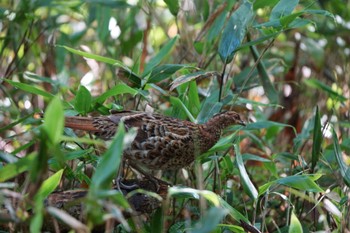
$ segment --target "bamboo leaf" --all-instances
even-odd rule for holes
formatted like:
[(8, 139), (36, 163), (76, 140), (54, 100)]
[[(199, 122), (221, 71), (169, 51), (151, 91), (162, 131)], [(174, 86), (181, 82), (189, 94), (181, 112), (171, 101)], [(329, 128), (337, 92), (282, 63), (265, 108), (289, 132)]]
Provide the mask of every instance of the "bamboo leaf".
[(322, 137), (321, 124), (319, 111), (318, 106), (316, 109), (314, 125), (313, 137), (312, 156), (312, 165), (311, 167), (312, 171), (313, 171), (319, 159), (319, 158), (321, 151)]
[(294, 211), (292, 211), (290, 223), (288, 233), (303, 233), (302, 225), (301, 224), (299, 220), (295, 214)]
[(92, 98), (90, 93), (85, 86), (81, 85), (78, 90), (77, 94), (75, 98), (75, 102), (74, 106), (77, 111), (81, 114), (86, 115), (89, 111), (91, 107), (91, 102)]
[(6, 79), (4, 80), (13, 86), (18, 88), (26, 92), (38, 95), (51, 99), (55, 96), (51, 94), (32, 85), (27, 84), (18, 82), (11, 81), (11, 80)]
[(255, 201), (256, 200), (258, 196), (258, 192), (255, 187), (251, 181), (247, 172), (244, 165), (241, 153), (240, 152), (238, 145), (234, 145), (236, 156), (236, 161), (238, 168), (240, 172), (241, 181), (243, 185), (244, 189), (250, 197), (251, 198)]
[(241, 44), (246, 34), (246, 28), (251, 22), (253, 18), (254, 14), (251, 3), (245, 2), (233, 13), (224, 29), (222, 37), (220, 42), (218, 51), (220, 56), (221, 60), (226, 64), (232, 61), (235, 51)]
[(178, 35), (177, 35), (164, 45), (156, 55), (147, 63), (144, 71), (142, 75), (144, 77), (146, 77), (152, 70), (155, 67), (164, 59), (164, 57), (168, 55), (173, 48), (179, 37)]
[(333, 144), (335, 156), (340, 170), (341, 175), (345, 183), (349, 188), (350, 186), (350, 167), (348, 166), (347, 166), (342, 157), (342, 151), (340, 147), (336, 132), (335, 131), (333, 128)]
[(118, 84), (109, 90), (105, 92), (101, 95), (95, 99), (95, 102), (99, 103), (103, 103), (106, 99), (112, 96), (115, 96), (123, 94), (130, 94), (134, 96), (139, 93), (138, 92), (138, 91), (124, 84)]
[(55, 144), (59, 143), (60, 140), (63, 132), (64, 126), (64, 118), (63, 107), (60, 98), (57, 96), (53, 98), (53, 99), (48, 106), (45, 112), (44, 117), (44, 121), (43, 125), (46, 132), (51, 142), (51, 143)]

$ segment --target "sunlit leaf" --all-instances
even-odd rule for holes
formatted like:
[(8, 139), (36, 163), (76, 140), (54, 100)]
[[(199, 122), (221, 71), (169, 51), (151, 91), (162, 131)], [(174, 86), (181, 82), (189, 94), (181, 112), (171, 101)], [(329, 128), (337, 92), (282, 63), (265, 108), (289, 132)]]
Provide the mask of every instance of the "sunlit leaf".
[(294, 211), (292, 211), (290, 223), (288, 232), (291, 233), (303, 233), (302, 225), (301, 224), (299, 220), (295, 214)]
[(35, 196), (36, 196), (35, 198), (40, 196), (40, 198), (47, 198), (49, 194), (51, 194), (58, 186), (61, 180), (62, 175), (64, 170), (62, 169), (52, 175), (42, 183), (40, 188), (36, 194)]
[(15, 162), (14, 163), (10, 163), (0, 168), (0, 182), (3, 182), (12, 178), (24, 172), (29, 170), (33, 161), (34, 161), (37, 156), (35, 152), (24, 157), (19, 159)]
[(167, 5), (169, 9), (172, 14), (172, 15), (177, 16), (178, 13), (180, 8), (179, 1), (180, 0), (164, 0), (164, 1)]
[(43, 125), (46, 132), (51, 142), (51, 143), (56, 144), (60, 141), (61, 136), (63, 132), (64, 124), (64, 118), (63, 107), (60, 99), (57, 95), (49, 104), (44, 114), (44, 123)]
[(75, 108), (79, 113), (84, 115), (88, 113), (91, 107), (91, 102), (92, 98), (90, 93), (87, 89), (86, 87), (81, 85), (78, 90), (75, 100), (74, 106)]
[(27, 84), (18, 82), (16, 82), (9, 80), (6, 79), (4, 80), (13, 86), (22, 90), (26, 92), (38, 95), (51, 99), (55, 96), (51, 94), (32, 85)]

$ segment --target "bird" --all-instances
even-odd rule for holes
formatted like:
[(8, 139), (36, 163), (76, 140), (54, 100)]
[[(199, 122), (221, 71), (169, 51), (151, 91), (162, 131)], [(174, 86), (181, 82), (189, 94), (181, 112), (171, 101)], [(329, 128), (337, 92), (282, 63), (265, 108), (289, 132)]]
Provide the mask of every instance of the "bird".
[(190, 166), (198, 156), (208, 151), (220, 138), (222, 131), (229, 126), (234, 125), (245, 125), (239, 114), (233, 111), (227, 111), (216, 114), (204, 124), (197, 124), (192, 122), (154, 113), (134, 111), (114, 111), (109, 115), (93, 117), (69, 116), (65, 116), (65, 127), (86, 131), (92, 133), (102, 140), (111, 140), (116, 133), (119, 123), (123, 121), (126, 131), (134, 127), (138, 130), (135, 138), (129, 147), (124, 149), (123, 155), (126, 160), (130, 161), (134, 164), (154, 170), (174, 170)]

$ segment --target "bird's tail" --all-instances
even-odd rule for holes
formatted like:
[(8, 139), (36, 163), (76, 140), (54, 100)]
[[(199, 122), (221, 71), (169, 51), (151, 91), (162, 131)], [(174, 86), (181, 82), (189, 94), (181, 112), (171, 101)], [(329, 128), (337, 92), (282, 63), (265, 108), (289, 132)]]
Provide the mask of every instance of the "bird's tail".
[[(90, 117), (71, 116), (65, 116), (65, 127), (80, 130), (92, 132), (97, 132), (100, 130), (94, 126), (93, 121), (94, 119)], [(34, 118), (39, 119), (44, 117), (44, 114), (42, 113), (35, 113)]]
[(92, 132), (97, 132), (100, 130), (96, 128), (93, 123), (93, 118), (89, 117), (70, 116), (66, 116), (65, 119), (65, 127), (81, 130)]

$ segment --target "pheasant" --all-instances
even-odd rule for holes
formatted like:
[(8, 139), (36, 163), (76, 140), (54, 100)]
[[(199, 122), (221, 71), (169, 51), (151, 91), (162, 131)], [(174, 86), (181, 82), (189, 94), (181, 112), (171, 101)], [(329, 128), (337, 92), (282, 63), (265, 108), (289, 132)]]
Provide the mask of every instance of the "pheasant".
[(162, 170), (173, 170), (185, 167), (191, 164), (197, 156), (207, 151), (219, 140), (222, 130), (228, 126), (237, 124), (241, 125), (245, 125), (238, 113), (231, 111), (224, 112), (214, 115), (206, 124), (195, 124), (195, 123), (157, 114), (143, 112), (121, 111), (112, 111), (110, 116), (88, 117), (70, 116), (65, 118), (65, 127), (92, 132), (98, 137), (104, 140), (110, 140), (115, 134), (119, 123), (123, 122), (127, 130), (133, 127), (137, 127), (137, 134), (130, 147), (124, 149), (124, 158), (132, 162), (132, 164), (140, 165), (149, 169)]

